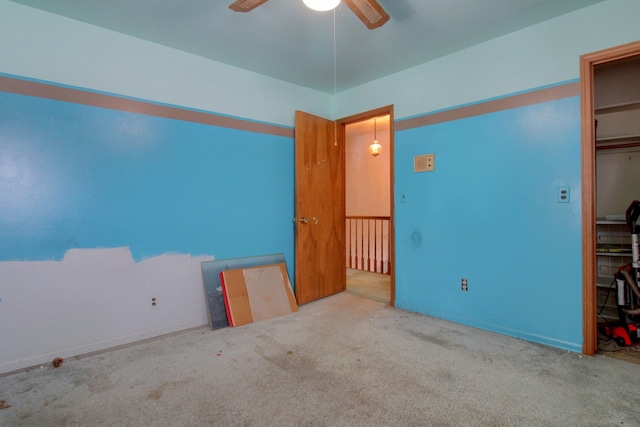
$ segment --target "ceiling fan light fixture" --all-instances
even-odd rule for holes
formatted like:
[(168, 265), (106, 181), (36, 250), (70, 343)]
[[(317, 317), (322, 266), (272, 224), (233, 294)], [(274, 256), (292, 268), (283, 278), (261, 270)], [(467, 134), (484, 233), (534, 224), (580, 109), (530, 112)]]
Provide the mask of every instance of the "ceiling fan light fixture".
[[(387, 12), (380, 5), (377, 0), (344, 0), (344, 2), (363, 23), (368, 28), (373, 30), (385, 24), (390, 18)], [(304, 4), (311, 9), (317, 11), (327, 11), (334, 10), (341, 2), (341, 0), (303, 0)], [(248, 12), (267, 2), (269, 0), (236, 0), (228, 7), (237, 12)]]
[(303, 0), (304, 4), (311, 9), (317, 11), (328, 11), (336, 8), (341, 0)]

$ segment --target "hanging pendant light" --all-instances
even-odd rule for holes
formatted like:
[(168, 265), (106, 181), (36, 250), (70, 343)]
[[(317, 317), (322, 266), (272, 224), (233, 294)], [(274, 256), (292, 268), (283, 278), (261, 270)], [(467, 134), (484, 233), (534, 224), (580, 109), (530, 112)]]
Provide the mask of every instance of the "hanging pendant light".
[(328, 11), (333, 9), (337, 7), (341, 0), (303, 0), (304, 4), (311, 9), (317, 11)]
[(379, 143), (377, 139), (377, 127), (376, 118), (374, 118), (374, 139), (373, 143), (369, 146), (369, 149), (371, 153), (374, 157), (377, 157), (381, 152), (382, 147)]

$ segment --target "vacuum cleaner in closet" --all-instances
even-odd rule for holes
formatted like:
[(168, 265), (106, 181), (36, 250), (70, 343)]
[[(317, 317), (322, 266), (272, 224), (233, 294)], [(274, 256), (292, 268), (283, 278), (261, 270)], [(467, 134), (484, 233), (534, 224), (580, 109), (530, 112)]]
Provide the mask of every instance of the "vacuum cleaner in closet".
[(640, 290), (638, 286), (640, 280), (640, 201), (634, 200), (629, 206), (626, 212), (626, 221), (631, 233), (632, 262), (620, 268), (615, 277), (617, 285), (617, 309), (619, 317), (619, 324), (605, 326), (605, 333), (621, 346), (628, 346), (640, 343)]

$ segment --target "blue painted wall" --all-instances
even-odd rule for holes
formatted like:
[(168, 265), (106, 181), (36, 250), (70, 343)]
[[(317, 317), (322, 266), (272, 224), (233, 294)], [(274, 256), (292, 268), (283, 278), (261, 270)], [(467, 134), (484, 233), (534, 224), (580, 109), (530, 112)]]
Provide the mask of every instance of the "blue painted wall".
[(208, 254), (220, 259), (284, 252), (288, 265), (293, 265), (293, 226), (294, 152), (292, 138), (276, 136), (161, 118), (20, 95), (0, 93), (0, 252), (0, 260), (60, 260), (69, 248), (130, 247), (135, 260), (166, 253)]
[[(580, 150), (579, 96), (397, 132), (395, 136), (396, 306), (403, 308), (580, 352), (582, 344)], [(435, 153), (435, 172), (413, 173), (413, 156)], [(558, 203), (558, 187), (570, 186), (570, 203)], [(468, 279), (469, 291), (461, 291), (462, 277)]]
[[(166, 253), (208, 254), (220, 259), (284, 251), (289, 269), (293, 266), (294, 158), (293, 139), (0, 93), (0, 267), (13, 272), (14, 263), (1, 261), (60, 259), (69, 248), (130, 247), (136, 260)], [(395, 133), (396, 304), (404, 308), (580, 352), (582, 329), (579, 106), (576, 97)], [(345, 117), (393, 103), (396, 118), (405, 118), (578, 79), (580, 55), (639, 39), (640, 3), (635, 0), (609, 0), (331, 96), (10, 2), (0, 0), (0, 38), (11, 42), (0, 44), (0, 73), (187, 108), (291, 126), (296, 108), (327, 117)], [(138, 278), (104, 307), (106, 318), (123, 317), (124, 326), (115, 340), (105, 328), (102, 335), (68, 328), (66, 349), (90, 351), (205, 323), (197, 312), (200, 281), (187, 273), (158, 287), (153, 276)], [(65, 316), (35, 309), (31, 299), (54, 287), (72, 307), (87, 307), (108, 294), (84, 284), (85, 271), (81, 269), (74, 280), (47, 281), (27, 290), (32, 274), (17, 273), (11, 282), (3, 275), (2, 313), (24, 313), (22, 324), (58, 324)], [(47, 341), (59, 342), (44, 328), (27, 340), (20, 336), (9, 367), (13, 369), (51, 360)], [(157, 291), (175, 301), (187, 288), (193, 296), (168, 310), (139, 311)], [(436, 170), (432, 173), (413, 174), (413, 155), (436, 154)], [(557, 188), (571, 187), (571, 204), (557, 204)], [(8, 294), (18, 288), (16, 301), (29, 301), (29, 306), (9, 305)], [(460, 291), (460, 278), (469, 278), (469, 292)], [(130, 314), (122, 317), (123, 300)], [(13, 329), (0, 338), (7, 343)], [(100, 324), (101, 316), (88, 320)], [(84, 268), (94, 271), (91, 261)]]

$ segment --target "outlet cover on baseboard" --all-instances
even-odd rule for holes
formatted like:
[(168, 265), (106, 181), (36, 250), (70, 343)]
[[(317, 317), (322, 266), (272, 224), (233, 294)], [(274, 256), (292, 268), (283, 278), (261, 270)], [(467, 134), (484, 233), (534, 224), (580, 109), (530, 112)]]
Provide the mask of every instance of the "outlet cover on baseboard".
[(414, 172), (425, 172), (434, 171), (435, 165), (435, 154), (427, 154), (414, 157)]

